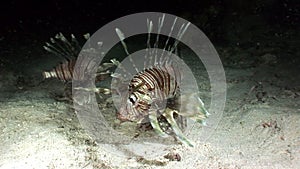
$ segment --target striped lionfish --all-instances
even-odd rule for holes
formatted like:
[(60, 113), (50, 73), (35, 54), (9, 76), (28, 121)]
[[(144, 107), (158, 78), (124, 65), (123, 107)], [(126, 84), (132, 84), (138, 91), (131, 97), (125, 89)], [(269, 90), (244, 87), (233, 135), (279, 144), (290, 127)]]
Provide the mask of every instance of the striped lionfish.
[[(135, 71), (135, 74), (130, 73), (123, 63), (116, 62), (122, 73), (115, 73), (111, 75), (115, 78), (112, 82), (112, 90), (116, 95), (119, 100), (119, 106), (117, 114), (117, 118), (123, 121), (129, 121), (136, 122), (140, 124), (145, 120), (150, 123), (155, 132), (159, 135), (163, 137), (169, 136), (167, 129), (163, 127), (160, 119), (163, 117), (177, 139), (184, 144), (192, 147), (194, 144), (183, 133), (178, 123), (179, 117), (188, 118), (192, 119), (197, 122), (204, 124), (204, 120), (209, 114), (205, 108), (203, 103), (198, 96), (198, 91), (190, 91), (190, 93), (184, 94), (181, 93), (182, 89), (180, 83), (184, 75), (180, 67), (172, 57), (173, 52), (176, 52), (179, 41), (187, 29), (190, 23), (184, 24), (180, 28), (174, 43), (170, 44), (170, 36), (168, 38), (165, 42), (163, 51), (160, 54), (157, 48), (159, 41), (159, 33), (163, 26), (165, 16), (163, 15), (158, 22), (158, 31), (153, 49), (151, 45), (150, 40), (153, 28), (153, 22), (147, 19), (148, 35), (146, 53), (144, 58), (144, 67), (141, 69), (137, 68), (136, 59), (128, 51), (125, 41), (125, 37), (123, 33), (120, 29), (116, 28), (116, 32), (127, 55), (128, 55), (129, 61)], [(171, 34), (176, 23), (177, 17), (174, 21), (169, 35)], [(122, 93), (121, 89), (124, 85), (128, 87)], [(131, 75), (131, 78), (125, 78)]]
[[(57, 56), (61, 57), (64, 61), (60, 63), (50, 71), (45, 71), (42, 73), (45, 80), (46, 79), (51, 78), (55, 78), (60, 80), (68, 84), (72, 81), (75, 76), (73, 75), (76, 62), (79, 62), (84, 65), (84, 60), (80, 60), (80, 61), (77, 59), (82, 47), (81, 46), (73, 34), (71, 34), (71, 41), (68, 40), (62, 33), (58, 33), (54, 38), (50, 38), (50, 43), (48, 42), (47, 41), (45, 46), (43, 46), (45, 50)], [(110, 77), (111, 73), (108, 69), (114, 66), (114, 64), (112, 63), (104, 63), (100, 65), (99, 65), (97, 69), (95, 80), (95, 82), (99, 82), (107, 78), (108, 77)], [(107, 94), (111, 92), (109, 91), (111, 90), (102, 88), (97, 88), (96, 92), (101, 93)], [(89, 39), (89, 34), (85, 34), (84, 37), (85, 39)]]

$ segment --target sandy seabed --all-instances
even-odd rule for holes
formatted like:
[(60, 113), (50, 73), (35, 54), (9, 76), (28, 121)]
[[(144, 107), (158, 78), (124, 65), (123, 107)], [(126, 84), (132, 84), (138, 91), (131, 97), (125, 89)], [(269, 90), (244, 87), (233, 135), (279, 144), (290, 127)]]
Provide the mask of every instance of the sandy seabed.
[[(196, 147), (188, 147), (178, 144), (173, 144), (158, 150), (161, 146), (151, 146), (145, 149), (147, 143), (141, 147), (139, 154), (120, 154), (120, 149), (117, 145), (97, 144), (85, 133), (72, 109), (72, 104), (55, 100), (52, 94), (63, 90), (63, 84), (56, 80), (51, 80), (41, 83), (31, 80), (25, 82), (12, 72), (3, 70), (0, 74), (0, 87), (1, 91), (0, 98), (0, 127), (1, 131), (0, 142), (0, 168), (6, 169), (17, 168), (60, 168), (171, 168), (243, 168), (296, 168), (300, 166), (300, 81), (297, 68), (291, 69), (292, 65), (284, 64), (277, 66), (266, 64), (262, 64), (255, 67), (244, 68), (230, 67), (225, 67), (227, 82), (227, 98), (225, 110), (217, 127), (209, 138), (204, 142), (196, 142)], [(172, 161), (164, 156), (168, 154), (176, 154), (180, 157), (180, 161)], [(209, 90), (201, 93), (205, 96), (209, 95)], [(155, 155), (155, 151), (160, 151), (160, 155)], [(202, 78), (200, 72), (196, 77)], [(206, 71), (200, 68), (197, 72)]]

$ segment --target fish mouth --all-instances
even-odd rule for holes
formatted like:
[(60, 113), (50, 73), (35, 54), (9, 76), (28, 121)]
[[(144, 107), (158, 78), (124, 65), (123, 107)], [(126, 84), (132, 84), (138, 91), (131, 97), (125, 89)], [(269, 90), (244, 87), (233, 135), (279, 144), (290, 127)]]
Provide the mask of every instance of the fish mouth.
[(125, 110), (121, 108), (120, 111), (117, 112), (117, 119), (118, 119), (122, 122), (131, 121), (132, 123), (132, 121), (129, 117), (126, 111), (123, 111)]
[(117, 119), (118, 119), (122, 122), (130, 121), (131, 120), (127, 120), (129, 119), (120, 113), (117, 113)]

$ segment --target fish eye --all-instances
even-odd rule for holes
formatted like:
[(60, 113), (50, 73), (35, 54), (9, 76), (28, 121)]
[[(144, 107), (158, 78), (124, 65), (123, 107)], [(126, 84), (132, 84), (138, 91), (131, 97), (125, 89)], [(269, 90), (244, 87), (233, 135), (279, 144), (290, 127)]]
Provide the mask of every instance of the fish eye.
[(129, 100), (132, 104), (136, 104), (135, 103), (137, 99), (135, 95), (130, 95)]

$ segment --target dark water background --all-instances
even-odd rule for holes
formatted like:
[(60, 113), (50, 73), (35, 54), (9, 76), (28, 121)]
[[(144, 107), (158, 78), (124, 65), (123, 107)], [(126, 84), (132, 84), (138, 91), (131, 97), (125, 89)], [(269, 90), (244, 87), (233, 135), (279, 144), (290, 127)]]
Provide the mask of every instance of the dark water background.
[[(123, 1), (119, 0), (95, 1), (59, 1), (55, 0), (49, 1), (14, 1), (5, 1), (1, 3), (0, 10), (0, 68), (23, 72), (34, 64), (42, 65), (46, 53), (42, 47), (45, 41), (47, 41), (58, 32), (62, 32), (67, 35), (72, 33), (79, 36), (88, 32), (92, 34), (102, 26), (111, 21), (125, 15), (140, 12), (164, 12), (176, 15), (188, 20), (199, 27), (206, 34), (216, 47), (223, 47), (228, 48), (231, 53), (249, 53), (253, 62), (260, 59), (252, 56), (261, 55), (269, 52), (261, 50), (268, 48), (275, 52), (278, 58), (283, 61), (291, 61), (291, 58), (299, 57), (299, 43), (300, 5), (297, 0), (270, 0), (264, 1), (260, 0), (248, 1), (231, 0), (205, 1), (192, 0), (188, 1), (179, 0), (167, 1)], [(54, 66), (52, 62), (41, 67), (49, 68)], [(222, 49), (217, 51), (222, 55)]]

